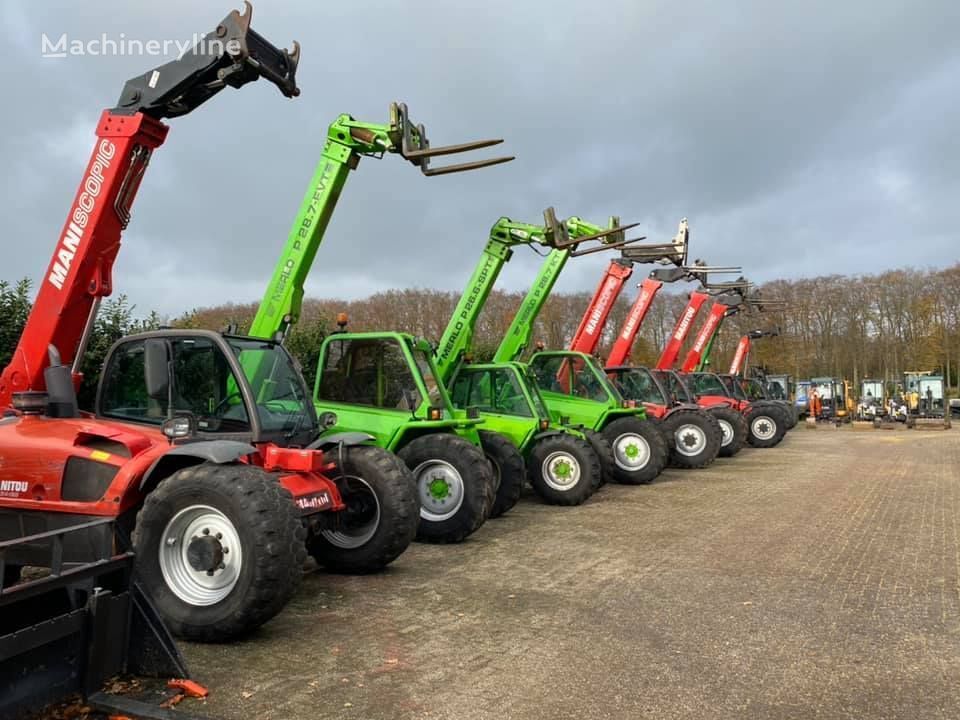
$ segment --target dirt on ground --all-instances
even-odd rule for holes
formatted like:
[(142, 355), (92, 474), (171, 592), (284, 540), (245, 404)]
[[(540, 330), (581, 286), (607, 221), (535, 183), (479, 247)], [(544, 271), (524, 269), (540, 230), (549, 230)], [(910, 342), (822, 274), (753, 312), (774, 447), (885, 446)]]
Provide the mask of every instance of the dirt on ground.
[(826, 426), (813, 431), (798, 426), (776, 449), (747, 449), (702, 471), (668, 470), (650, 487), (605, 486), (581, 508), (549, 507), (528, 494), (506, 517), (490, 521), (465, 543), (452, 546), (415, 545), (382, 575), (351, 578), (312, 572), (287, 610), (247, 641), (227, 646), (184, 646), (194, 674), (212, 690), (206, 705), (188, 708), (212, 717), (242, 720), (302, 718), (399, 719), (722, 718), (960, 718), (960, 432), (856, 430)]

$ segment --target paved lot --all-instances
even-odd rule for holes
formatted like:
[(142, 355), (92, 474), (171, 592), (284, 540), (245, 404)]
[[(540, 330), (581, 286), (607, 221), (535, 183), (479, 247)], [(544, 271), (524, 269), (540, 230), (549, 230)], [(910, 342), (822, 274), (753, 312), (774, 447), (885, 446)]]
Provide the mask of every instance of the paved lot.
[(550, 508), (527, 496), (509, 516), (489, 523), (461, 547), (413, 546), (387, 574), (352, 579), (314, 573), (285, 612), (247, 642), (226, 647), (187, 646), (194, 674), (213, 689), (204, 714), (247, 720), (263, 718), (530, 718), (960, 718), (960, 434), (956, 432), (896, 432), (798, 428), (775, 450), (749, 450), (700, 472), (669, 471), (650, 487), (606, 486), (583, 508)]

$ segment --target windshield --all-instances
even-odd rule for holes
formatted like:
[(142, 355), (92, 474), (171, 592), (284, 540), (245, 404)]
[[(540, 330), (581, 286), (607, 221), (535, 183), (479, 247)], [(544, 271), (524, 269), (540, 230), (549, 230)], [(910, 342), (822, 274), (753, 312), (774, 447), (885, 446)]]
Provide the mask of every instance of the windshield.
[(511, 367), (468, 368), (461, 369), (455, 378), (452, 390), (453, 400), (456, 407), (461, 408), (476, 407), (482, 412), (532, 418), (535, 414), (523, 391), (519, 378)]
[(744, 380), (742, 386), (747, 396), (751, 399), (766, 399), (766, 393), (764, 388), (760, 382), (755, 379), (748, 380)]
[(536, 377), (529, 367), (525, 367), (525, 378), (527, 382), (527, 388), (533, 403), (535, 411), (540, 419), (549, 419), (550, 417), (545, 401), (543, 399), (536, 381)]
[(730, 394), (717, 376), (712, 374), (704, 373), (697, 373), (690, 376), (692, 378), (694, 391), (699, 395), (710, 396), (730, 396)]
[(549, 354), (534, 356), (530, 366), (537, 380), (537, 384), (541, 390), (563, 394), (606, 403), (612, 398), (620, 405), (620, 395), (591, 357), (577, 354), (565, 355)]
[(639, 368), (624, 370), (619, 370), (614, 375), (616, 385), (623, 396), (628, 399), (659, 405), (665, 405), (669, 403), (661, 391), (659, 386), (648, 370)]
[(413, 350), (413, 356), (421, 375), (424, 384), (428, 394), (428, 398), (432, 407), (441, 407), (445, 408), (449, 406), (449, 402), (444, 389), (437, 379), (430, 361), (426, 355), (422, 350)]
[(694, 402), (689, 388), (684, 380), (675, 371), (652, 371), (652, 374), (660, 380), (661, 384), (666, 387), (671, 396), (671, 400), (675, 402), (684, 402), (689, 403)]
[[(227, 342), (237, 358), (251, 388), (262, 429), (267, 432), (295, 432), (315, 429), (315, 413), (302, 379), (289, 354), (280, 346), (260, 340), (226, 337)], [(230, 401), (242, 409), (242, 401), (237, 396)]]
[(322, 361), (321, 372), (316, 385), (316, 396), (319, 401), (369, 406), (415, 413), (425, 399), (416, 377), (423, 377), (431, 406), (446, 407), (445, 397), (425, 358), (416, 352), (417, 365), (412, 369), (401, 343), (395, 338), (348, 338), (328, 340)]
[(729, 395), (739, 399), (747, 399), (747, 396), (738, 378), (728, 375), (722, 375), (720, 378)]
[(771, 398), (780, 400), (787, 399), (787, 393), (784, 380), (779, 378), (770, 378), (767, 383), (767, 389)]

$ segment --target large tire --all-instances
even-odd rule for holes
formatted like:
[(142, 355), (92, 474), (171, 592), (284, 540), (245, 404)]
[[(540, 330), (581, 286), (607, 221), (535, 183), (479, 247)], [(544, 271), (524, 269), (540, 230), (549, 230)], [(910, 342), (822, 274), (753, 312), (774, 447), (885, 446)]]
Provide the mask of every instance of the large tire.
[(719, 452), (722, 436), (722, 432), (716, 420), (700, 410), (681, 408), (673, 411), (662, 420), (661, 425), (670, 451), (670, 464), (675, 467), (690, 469), (704, 468), (713, 462)]
[(747, 440), (748, 428), (745, 419), (741, 413), (725, 405), (710, 408), (707, 412), (715, 418), (720, 426), (722, 434), (720, 447), (718, 455), (722, 457), (733, 457), (741, 450)]
[(218, 642), (237, 637), (267, 622), (283, 608), (299, 586), (306, 557), (305, 540), (306, 530), (290, 493), (278, 483), (277, 478), (256, 467), (240, 464), (215, 465), (206, 463), (185, 468), (164, 479), (147, 497), (138, 515), (133, 535), (139, 574), (161, 615), (173, 634), (195, 641)]
[(481, 449), (462, 438), (453, 434), (435, 433), (416, 438), (397, 453), (414, 474), (420, 511), (420, 520), (416, 540), (437, 543), (460, 542), (479, 528), (489, 516), (495, 493), (494, 477), (490, 466)]
[(783, 438), (786, 432), (786, 421), (783, 413), (780, 408), (772, 405), (759, 405), (751, 408), (746, 417), (748, 429), (747, 441), (754, 448), (770, 448), (776, 446)]
[(622, 417), (608, 424), (602, 432), (614, 449), (614, 480), (622, 484), (646, 484), (652, 482), (665, 467), (669, 453), (662, 434), (656, 422), (649, 419), (635, 417)]
[(415, 537), (419, 522), (419, 510), (414, 479), (406, 465), (392, 453), (378, 447), (368, 446), (352, 446), (343, 448), (342, 462), (336, 453), (330, 453), (330, 459), (338, 463), (341, 476), (336, 478), (347, 509), (335, 516), (336, 526), (311, 534), (307, 544), (308, 551), (321, 566), (334, 573), (363, 574), (381, 570), (403, 553)]
[(607, 482), (613, 482), (616, 465), (612, 444), (603, 434), (597, 431), (584, 429), (583, 431), (586, 438), (600, 461), (601, 471), (599, 482), (595, 488), (595, 490)]
[(23, 566), (7, 564), (4, 568), (2, 583), (2, 587), (5, 588), (9, 587), (19, 582)]
[(493, 470), (496, 490), (489, 517), (494, 518), (499, 517), (514, 507), (519, 500), (526, 477), (526, 467), (523, 457), (517, 447), (506, 437), (498, 432), (481, 430), (479, 433), (482, 449)]
[(597, 478), (602, 475), (601, 462), (590, 443), (572, 435), (562, 433), (541, 438), (531, 450), (529, 472), (531, 484), (539, 496), (548, 504), (568, 506), (580, 505), (592, 495), (598, 486)]
[(785, 427), (787, 431), (793, 429), (798, 423), (798, 416), (795, 407), (784, 401), (776, 401), (776, 406), (781, 409), (784, 415), (785, 423)]

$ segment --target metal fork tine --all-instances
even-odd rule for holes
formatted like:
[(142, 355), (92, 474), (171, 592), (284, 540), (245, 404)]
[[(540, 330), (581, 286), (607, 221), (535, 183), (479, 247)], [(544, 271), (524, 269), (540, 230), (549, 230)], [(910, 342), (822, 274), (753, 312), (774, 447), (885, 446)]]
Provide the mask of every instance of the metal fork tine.
[(473, 170), (494, 165), (505, 163), (514, 160), (515, 156), (508, 156), (477, 161), (440, 167), (422, 169), (424, 175), (431, 176), (448, 174)]
[(493, 146), (503, 143), (503, 139), (491, 139), (452, 145), (407, 150), (404, 156), (410, 159), (447, 155), (461, 153)]
[[(607, 229), (597, 233), (590, 235), (579, 237), (570, 241), (577, 244), (604, 238), (614, 234), (621, 233), (638, 226), (641, 223), (633, 223), (626, 225), (621, 225), (617, 227)], [(626, 243), (625, 241), (617, 245), (607, 246), (608, 247), (618, 247)]]
[[(599, 245), (588, 248), (584, 250), (572, 250), (569, 255), (576, 257), (599, 252), (603, 252), (623, 247), (631, 243), (642, 241), (646, 237), (640, 237), (632, 239), (627, 239), (607, 244)], [(584, 241), (581, 239), (576, 241), (578, 243)]]

